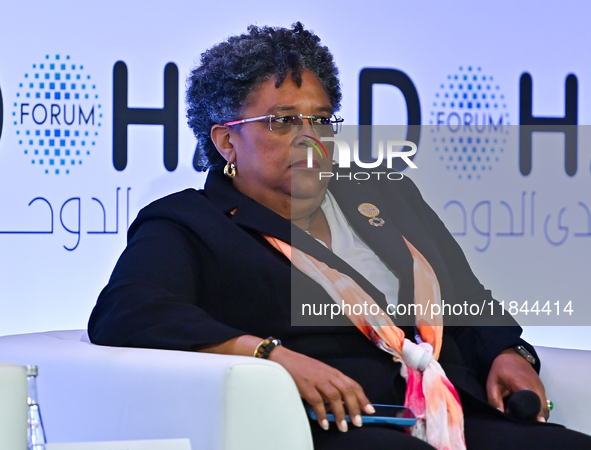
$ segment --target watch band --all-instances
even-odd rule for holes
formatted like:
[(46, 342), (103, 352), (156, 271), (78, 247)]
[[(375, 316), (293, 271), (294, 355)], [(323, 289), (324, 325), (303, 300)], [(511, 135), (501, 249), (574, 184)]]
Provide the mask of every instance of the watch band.
[(254, 352), (253, 356), (259, 358), (268, 359), (271, 352), (276, 346), (280, 346), (282, 345), (280, 340), (275, 338), (271, 336), (261, 342), (257, 347)]
[(519, 353), (519, 354), (525, 358), (525, 360), (529, 362), (532, 366), (536, 364), (536, 358), (522, 345), (518, 345), (513, 348)]

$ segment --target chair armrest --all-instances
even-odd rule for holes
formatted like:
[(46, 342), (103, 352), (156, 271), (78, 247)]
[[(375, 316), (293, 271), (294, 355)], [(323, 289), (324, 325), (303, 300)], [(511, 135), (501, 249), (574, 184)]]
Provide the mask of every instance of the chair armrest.
[(106, 347), (83, 342), (84, 330), (71, 330), (0, 337), (0, 360), (21, 364), (39, 365), (38, 391), (48, 442), (73, 442), (117, 440), (190, 438), (193, 450), (206, 449), (313, 449), (309, 423), (293, 379), (280, 365), (269, 361), (245, 357), (162, 350)]
[(591, 423), (589, 419), (589, 405), (591, 405), (591, 390), (588, 383), (588, 377), (591, 372), (591, 351), (538, 347), (534, 347), (540, 358), (542, 366), (540, 376), (545, 386), (547, 398), (551, 399), (554, 404), (554, 408), (550, 415), (550, 422), (559, 423), (579, 432), (591, 434)]
[(18, 365), (2, 362), (0, 362), (0, 449), (26, 450), (27, 446), (27, 419), (28, 415), (27, 400), (27, 377), (25, 367)]

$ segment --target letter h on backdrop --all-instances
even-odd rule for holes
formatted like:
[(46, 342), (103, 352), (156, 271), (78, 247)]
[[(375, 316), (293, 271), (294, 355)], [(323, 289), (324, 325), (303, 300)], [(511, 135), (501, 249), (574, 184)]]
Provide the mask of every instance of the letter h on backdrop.
[(520, 116), (519, 139), (519, 155), (520, 171), (522, 175), (529, 175), (532, 169), (532, 132), (561, 132), (565, 134), (565, 172), (572, 177), (577, 171), (577, 156), (578, 92), (578, 82), (575, 74), (568, 74), (565, 83), (565, 113), (563, 117), (534, 117), (532, 111), (533, 100), (532, 89), (532, 76), (527, 72), (522, 74), (520, 81)]
[(128, 125), (136, 124), (141, 125), (162, 125), (164, 129), (163, 157), (165, 166), (168, 171), (174, 171), (178, 164), (178, 67), (173, 63), (169, 63), (165, 66), (164, 75), (164, 108), (132, 108), (128, 106), (128, 73), (126, 64), (122, 61), (118, 61), (115, 65), (113, 71), (113, 163), (115, 168), (120, 171), (126, 169), (128, 156)]

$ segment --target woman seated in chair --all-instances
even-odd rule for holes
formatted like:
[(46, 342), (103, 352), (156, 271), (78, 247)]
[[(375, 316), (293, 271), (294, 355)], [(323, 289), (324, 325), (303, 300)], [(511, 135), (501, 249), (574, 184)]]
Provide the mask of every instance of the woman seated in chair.
[[(335, 115), (342, 101), (338, 73), (331, 54), (314, 34), (297, 22), (291, 29), (251, 26), (244, 35), (232, 37), (206, 51), (188, 79), (187, 118), (198, 142), (197, 167), (209, 171), (204, 190), (189, 189), (158, 200), (142, 210), (130, 228), (128, 243), (90, 317), (89, 334), (92, 342), (103, 345), (157, 348), (263, 357), (281, 364), (292, 376), (302, 397), (318, 418), (311, 426), (316, 449), (530, 449), (591, 448), (591, 437), (545, 422), (549, 413), (543, 385), (538, 377), (539, 365), (534, 349), (520, 338), (521, 330), (515, 323), (443, 326), (443, 319), (417, 316), (416, 327), (388, 314), (390, 305), (435, 302), (481, 304), (492, 300), (491, 293), (478, 282), (457, 243), (408, 177), (384, 181), (353, 181), (328, 175), (344, 170), (332, 165), (333, 146), (326, 140), (339, 131), (342, 119)], [(409, 434), (397, 426), (363, 425), (361, 415), (373, 413), (372, 403), (410, 405), (420, 418)], [(303, 303), (318, 307), (369, 305), (371, 312), (292, 327), (292, 312), (300, 312)], [(503, 398), (519, 390), (535, 391), (543, 404), (536, 421), (522, 424), (504, 413)], [(337, 424), (326, 421), (329, 408)], [(308, 146), (317, 145), (310, 158)]]

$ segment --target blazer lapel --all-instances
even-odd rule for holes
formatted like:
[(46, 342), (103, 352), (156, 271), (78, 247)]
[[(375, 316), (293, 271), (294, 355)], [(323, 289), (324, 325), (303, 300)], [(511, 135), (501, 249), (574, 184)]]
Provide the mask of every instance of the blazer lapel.
[[(412, 243), (427, 260), (436, 274), (439, 282), (442, 296), (447, 301), (455, 298), (455, 292), (449, 278), (449, 274), (438, 248), (427, 228), (427, 218), (420, 215), (420, 208), (409, 204), (409, 199), (404, 196), (396, 183), (404, 183), (405, 181), (386, 180), (382, 183), (393, 183), (384, 189), (378, 189), (378, 183), (367, 181), (352, 181), (340, 179), (330, 183), (329, 189), (334, 195), (347, 219), (358, 234), (399, 279), (400, 283), (399, 296), (399, 303), (414, 304), (414, 290), (413, 259), (402, 236)], [(360, 213), (357, 208), (362, 203), (371, 203), (380, 210), (379, 217), (384, 219), (384, 225), (380, 227), (370, 225), (367, 218)]]
[[(359, 236), (397, 277), (400, 283), (398, 303), (412, 304), (414, 300), (413, 260), (407, 246), (403, 239), (396, 220), (400, 212), (396, 201), (392, 202), (392, 198), (384, 199), (380, 192), (369, 183), (345, 180), (331, 182), (329, 189), (337, 201), (349, 223)], [(359, 213), (358, 208), (363, 203), (371, 203), (379, 209), (378, 217), (384, 220), (383, 226), (378, 227), (370, 225), (369, 218)]]
[(386, 310), (388, 304), (383, 293), (379, 290), (361, 274), (346, 262), (337, 256), (331, 251), (312, 237), (299, 228), (294, 225), (292, 227), (292, 245), (313, 257), (353, 279), (383, 310)]
[(205, 186), (205, 191), (208, 198), (227, 216), (231, 216), (233, 222), (243, 228), (256, 231), (260, 234), (266, 234), (277, 238), (291, 244), (291, 223), (279, 215), (247, 196), (235, 189), (231, 181), (221, 174), (209, 172)]

